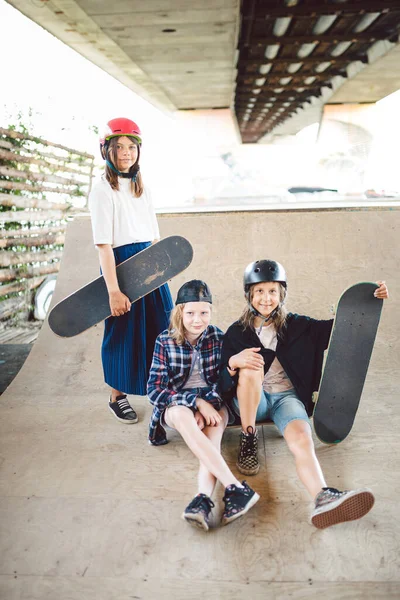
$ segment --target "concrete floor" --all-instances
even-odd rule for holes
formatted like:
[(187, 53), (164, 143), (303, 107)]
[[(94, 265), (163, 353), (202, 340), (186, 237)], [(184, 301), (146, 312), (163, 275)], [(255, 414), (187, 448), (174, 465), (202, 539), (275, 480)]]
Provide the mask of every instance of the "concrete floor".
[[(360, 264), (376, 272), (380, 260), (393, 297), (385, 304), (376, 346), (355, 427), (348, 439), (338, 446), (315, 445), (329, 485), (344, 488), (369, 485), (376, 494), (376, 505), (364, 519), (319, 532), (308, 523), (310, 500), (298, 480), (288, 449), (271, 424), (261, 428), (260, 473), (250, 481), (262, 498), (247, 516), (224, 528), (213, 528), (207, 535), (190, 527), (179, 516), (195, 492), (196, 461), (176, 434), (170, 436), (170, 445), (156, 448), (147, 444), (147, 427), (151, 410), (147, 398), (133, 398), (140, 420), (137, 425), (125, 426), (117, 422), (107, 410), (107, 391), (103, 383), (99, 354), (102, 325), (68, 341), (55, 337), (45, 323), (23, 368), (0, 399), (2, 414), (0, 426), (0, 598), (6, 600), (117, 600), (170, 598), (175, 600), (264, 598), (289, 599), (392, 599), (400, 597), (400, 522), (398, 516), (400, 457), (398, 397), (399, 367), (397, 311), (392, 310), (399, 284), (397, 265), (398, 213), (376, 214), (337, 215), (338, 221), (347, 218), (358, 223), (357, 243), (344, 229), (327, 239), (332, 223), (327, 216), (302, 215), (302, 236), (295, 227), (298, 215), (223, 215), (225, 230), (217, 220), (204, 239), (208, 215), (160, 218), (162, 235), (187, 232), (201, 261), (218, 233), (223, 236), (225, 260), (209, 261), (202, 271), (194, 264), (182, 278), (205, 277), (219, 300), (223, 294), (221, 275), (226, 260), (237, 274), (254, 251), (254, 239), (244, 239), (240, 249), (229, 246), (227, 232), (239, 227), (236, 218), (242, 219), (253, 236), (263, 218), (278, 226), (280, 218), (292, 234), (282, 239), (281, 255), (298, 247), (290, 267), (295, 268), (297, 255), (305, 255), (301, 240), (313, 221), (319, 235), (305, 266), (314, 274), (323, 258), (332, 264), (331, 250), (343, 267), (342, 278), (351, 277), (353, 282), (364, 278)], [(55, 301), (97, 274), (96, 254), (90, 250), (90, 224), (78, 218), (69, 228)], [(234, 470), (239, 429), (229, 429), (224, 437), (223, 453)], [(225, 327), (224, 319), (232, 322), (241, 299), (226, 311), (216, 302), (215, 322)], [(320, 271), (320, 286), (334, 296), (338, 272), (330, 280)], [(377, 250), (367, 265), (364, 246), (373, 240)], [(301, 271), (289, 290), (299, 298)], [(217, 489), (216, 523), (223, 490)], [(257, 258), (267, 256), (265, 248), (258, 249)], [(304, 302), (311, 302), (308, 288)], [(173, 292), (180, 281), (172, 282)]]

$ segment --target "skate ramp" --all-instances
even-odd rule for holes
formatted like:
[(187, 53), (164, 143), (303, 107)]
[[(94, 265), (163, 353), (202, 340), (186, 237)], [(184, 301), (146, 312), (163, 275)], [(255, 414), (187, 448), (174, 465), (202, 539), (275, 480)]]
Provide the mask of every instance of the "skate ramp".
[[(192, 266), (171, 283), (173, 295), (184, 280), (199, 278), (207, 280), (215, 298), (213, 322), (224, 328), (241, 313), (243, 302), (240, 281), (246, 263), (259, 258), (273, 258), (285, 264), (289, 279), (289, 309), (327, 319), (342, 290), (355, 281), (387, 279), (392, 298), (385, 303), (380, 328), (356, 424), (350, 437), (338, 447), (315, 444), (328, 484), (341, 488), (370, 486), (376, 494), (376, 507), (362, 520), (319, 531), (308, 524), (310, 500), (299, 481), (288, 449), (271, 424), (260, 428), (260, 474), (249, 479), (262, 498), (249, 514), (225, 528), (213, 528), (208, 534), (192, 529), (179, 516), (196, 491), (196, 461), (177, 434), (169, 434), (171, 444), (156, 448), (147, 444), (147, 426), (151, 410), (146, 398), (132, 399), (141, 422), (127, 427), (114, 420), (107, 407), (107, 389), (103, 382), (100, 361), (102, 324), (73, 339), (57, 338), (45, 322), (39, 337), (20, 373), (1, 398), (0, 451), (0, 598), (7, 600), (155, 599), (160, 597), (178, 600), (258, 598), (398, 599), (399, 587), (400, 526), (398, 510), (400, 458), (398, 394), (399, 384), (399, 328), (395, 303), (398, 296), (399, 210), (361, 210), (352, 211), (221, 213), (159, 216), (162, 236), (177, 234), (187, 236), (196, 251)], [(54, 303), (98, 275), (97, 253), (92, 246), (89, 218), (81, 217), (70, 223)], [(224, 436), (223, 453), (234, 472), (239, 431), (231, 428)], [(217, 487), (215, 525), (221, 509), (222, 490)]]

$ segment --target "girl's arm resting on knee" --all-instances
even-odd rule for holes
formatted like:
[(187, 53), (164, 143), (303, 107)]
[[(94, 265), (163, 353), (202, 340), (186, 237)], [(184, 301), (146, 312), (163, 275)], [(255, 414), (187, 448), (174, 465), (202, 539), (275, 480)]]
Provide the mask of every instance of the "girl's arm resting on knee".
[(221, 365), (219, 381), (220, 390), (222, 394), (228, 394), (237, 388), (238, 380), (238, 376), (240, 368), (248, 368), (256, 370), (263, 367), (265, 373), (275, 358), (275, 352), (269, 349), (263, 348), (260, 342), (260, 346), (251, 345), (251, 342), (257, 343), (256, 336), (245, 339), (243, 337), (236, 339), (238, 335), (238, 330), (232, 332), (232, 336), (225, 334), (222, 347)]
[(116, 267), (114, 253), (110, 244), (98, 244), (97, 246), (99, 253), (100, 264), (107, 288), (109, 296), (110, 305), (112, 316), (119, 316), (129, 311), (131, 306), (131, 303), (128, 297), (120, 291), (116, 271)]

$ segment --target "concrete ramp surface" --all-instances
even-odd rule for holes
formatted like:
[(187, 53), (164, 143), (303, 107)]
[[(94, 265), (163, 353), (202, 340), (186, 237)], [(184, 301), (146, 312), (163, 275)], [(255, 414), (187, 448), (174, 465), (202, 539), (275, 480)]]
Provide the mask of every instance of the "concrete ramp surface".
[[(117, 600), (170, 598), (181, 600), (264, 598), (305, 600), (310, 598), (387, 600), (400, 597), (400, 524), (399, 513), (400, 481), (399, 352), (398, 299), (399, 211), (362, 209), (353, 211), (221, 213), (160, 216), (161, 235), (185, 235), (194, 246), (195, 258), (190, 268), (171, 283), (173, 295), (182, 282), (195, 277), (207, 280), (215, 298), (213, 321), (223, 329), (239, 315), (243, 305), (241, 278), (245, 265), (258, 258), (272, 258), (284, 263), (289, 275), (289, 310), (327, 319), (342, 290), (358, 281), (386, 279), (392, 297), (385, 302), (377, 340), (354, 429), (348, 439), (337, 447), (315, 444), (328, 484), (337, 488), (372, 487), (377, 499), (373, 510), (361, 520), (320, 531), (309, 525), (310, 500), (297, 478), (291, 454), (272, 425), (260, 427), (260, 473), (248, 480), (262, 498), (245, 517), (224, 528), (214, 527), (208, 534), (195, 530), (180, 519), (181, 513), (196, 492), (197, 462), (178, 435), (172, 432), (168, 446), (154, 448), (147, 444), (147, 429), (151, 410), (147, 398), (132, 398), (140, 420), (137, 425), (126, 426), (117, 422), (107, 408), (108, 392), (103, 382), (100, 359), (102, 324), (73, 339), (57, 338), (45, 324), (21, 372), (0, 399), (0, 600)], [(99, 274), (97, 256), (92, 244), (89, 218), (81, 217), (70, 224), (53, 304)], [(228, 429), (223, 440), (223, 453), (234, 472), (239, 429)], [(223, 490), (217, 487), (214, 525), (218, 524)]]

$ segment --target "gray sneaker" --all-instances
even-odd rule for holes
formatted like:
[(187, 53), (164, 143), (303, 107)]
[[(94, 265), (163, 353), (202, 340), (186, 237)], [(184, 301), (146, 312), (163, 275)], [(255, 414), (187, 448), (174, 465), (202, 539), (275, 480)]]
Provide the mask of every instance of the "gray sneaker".
[(251, 426), (249, 426), (246, 433), (241, 430), (240, 443), (237, 462), (236, 465), (240, 473), (247, 475), (253, 475), (257, 474), (260, 468), (258, 458), (258, 431)]
[(365, 515), (370, 511), (374, 504), (375, 499), (371, 491), (367, 489), (351, 490), (340, 491), (335, 488), (324, 488), (317, 496), (315, 500), (315, 507), (311, 516), (311, 522), (316, 528), (323, 529), (336, 524), (359, 519)]

